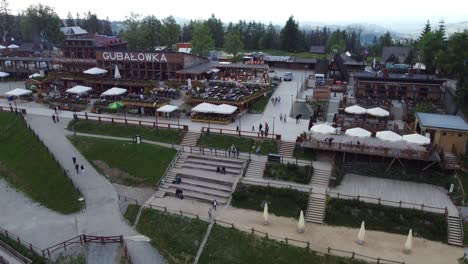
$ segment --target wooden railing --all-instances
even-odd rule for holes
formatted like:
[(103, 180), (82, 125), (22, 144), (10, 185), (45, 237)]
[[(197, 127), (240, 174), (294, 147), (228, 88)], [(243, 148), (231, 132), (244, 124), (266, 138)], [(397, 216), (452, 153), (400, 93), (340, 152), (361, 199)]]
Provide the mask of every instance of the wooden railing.
[(281, 140), (281, 135), (279, 134), (268, 133), (266, 137), (264, 132), (262, 137), (262, 132), (238, 130), (230, 129), (211, 127), (202, 127), (201, 132), (205, 133), (209, 130), (210, 133), (225, 135), (243, 137), (259, 139)]
[(317, 149), (354, 153), (372, 155), (387, 157), (401, 158), (417, 160), (427, 160), (430, 156), (428, 155), (429, 151), (424, 151), (404, 149), (399, 149), (383, 147), (352, 144), (336, 143), (332, 142), (332, 143), (317, 140), (312, 138), (310, 141), (306, 141), (303, 143), (306, 146)]
[(26, 248), (35, 253), (40, 255), (42, 254), (42, 250), (38, 247), (29, 242), (25, 241), (25, 240), (20, 238), (19, 236), (0, 227), (0, 235), (4, 236), (8, 239), (10, 239), (16, 242), (20, 245)]
[(47, 248), (42, 250), (42, 255), (49, 258), (55, 253), (62, 250), (66, 251), (68, 247), (68, 249), (74, 245), (81, 244), (79, 245), (90, 243), (108, 244), (109, 243), (120, 243), (120, 244), (124, 243), (123, 235), (117, 236), (95, 236), (82, 234), (82, 235), (77, 236), (62, 242), (56, 244)]
[(131, 119), (125, 118), (119, 118), (109, 117), (97, 115), (91, 115), (86, 112), (83, 114), (76, 114), (78, 119), (87, 120), (91, 120), (101, 122), (105, 122), (115, 124), (122, 124), (134, 126), (150, 127), (154, 128), (159, 127), (157, 128), (176, 129), (182, 129), (186, 131), (188, 130), (188, 125), (184, 125), (173, 123), (151, 121)]
[[(11, 247), (7, 244), (0, 240), (0, 248), (8, 252), (16, 258), (20, 260), (21, 260), (21, 262), (25, 264), (29, 264), (32, 263), (32, 260), (24, 256), (20, 253)], [(0, 260), (4, 260), (3, 259), (0, 255)], [(6, 263), (8, 263), (7, 261)]]
[(0, 113), (1, 111), (8, 112), (15, 112), (19, 113), (26, 114), (26, 109), (24, 108), (12, 107), (14, 106), (8, 107), (0, 106)]

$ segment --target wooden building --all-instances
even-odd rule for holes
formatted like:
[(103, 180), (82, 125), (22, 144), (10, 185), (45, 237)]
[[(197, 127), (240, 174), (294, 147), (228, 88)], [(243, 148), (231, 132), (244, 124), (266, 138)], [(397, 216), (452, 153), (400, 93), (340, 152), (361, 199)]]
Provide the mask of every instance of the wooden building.
[(355, 82), (354, 92), (356, 98), (369, 98), (367, 97), (386, 99), (410, 99), (416, 101), (432, 101), (437, 102), (442, 98), (443, 94), (441, 87), (446, 80), (431, 75), (415, 74), (411, 72), (406, 74), (398, 74), (388, 73), (385, 69), (382, 73), (360, 72), (354, 74)]
[(460, 116), (452, 115), (447, 115), (427, 113), (416, 113), (415, 115), (416, 119), (414, 127), (415, 131), (423, 135), (427, 134), (430, 136), (432, 144), (437, 145), (446, 153), (452, 153), (456, 155), (465, 154), (466, 152), (466, 145), (468, 137), (468, 125)]

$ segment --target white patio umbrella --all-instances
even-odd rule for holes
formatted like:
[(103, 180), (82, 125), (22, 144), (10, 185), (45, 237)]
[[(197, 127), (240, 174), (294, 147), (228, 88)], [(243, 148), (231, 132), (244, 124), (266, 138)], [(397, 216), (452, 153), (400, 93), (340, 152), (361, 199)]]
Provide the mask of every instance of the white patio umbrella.
[(9, 96), (22, 96), (27, 94), (31, 94), (32, 92), (32, 91), (24, 89), (18, 88), (15, 89), (10, 91), (6, 93), (5, 94)]
[(121, 79), (121, 75), (117, 65), (115, 67), (114, 79)]
[(127, 92), (127, 89), (116, 87), (112, 87), (101, 94), (101, 96), (116, 96), (124, 94)]
[(361, 245), (365, 244), (364, 243), (365, 237), (365, 223), (366, 222), (362, 221), (360, 229), (358, 234), (358, 238), (357, 243)]
[(335, 134), (337, 130), (333, 127), (327, 124), (319, 124), (315, 125), (309, 130), (314, 133), (327, 134)]
[(389, 112), (379, 107), (375, 107), (367, 110), (367, 114), (374, 116), (381, 117), (387, 117), (389, 116)]
[(364, 129), (357, 127), (355, 128), (347, 129), (345, 133), (346, 135), (356, 137), (360, 137), (364, 138), (365, 137), (370, 137), (372, 133)]
[(420, 145), (426, 145), (430, 144), (430, 138), (424, 136), (416, 133), (414, 134), (405, 135), (401, 138), (406, 141), (410, 143), (412, 143)]
[(6, 49), (8, 47), (1, 45), (0, 44), (0, 49)]
[(15, 49), (19, 48), (19, 46), (14, 44), (12, 44), (7, 47), (10, 49)]
[(269, 221), (268, 223), (268, 204), (266, 203), (265, 202), (263, 214), (264, 221), (264, 225), (268, 225)]
[(402, 136), (401, 136), (394, 132), (390, 131), (381, 131), (376, 133), (376, 138), (381, 139), (379, 140), (390, 141), (399, 141), (403, 140)]
[(187, 85), (189, 90), (192, 89), (192, 85), (191, 80), (189, 77), (187, 80), (188, 85), (187, 83)]
[(300, 215), (297, 228), (297, 232), (299, 233), (303, 233), (305, 230), (305, 223), (303, 211), (301, 209), (300, 214)]
[(405, 243), (405, 249), (406, 253), (410, 253), (410, 252), (412, 248), (412, 229), (410, 229), (408, 235), (407, 239)]
[(67, 93), (71, 93), (79, 95), (83, 94), (93, 89), (90, 87), (78, 85), (66, 90)]
[(352, 105), (354, 106), (347, 107), (345, 108), (345, 112), (351, 114), (358, 114), (356, 115), (364, 114), (366, 113), (366, 109), (362, 107), (357, 105)]
[(83, 71), (83, 73), (88, 74), (94, 75), (98, 75), (107, 73), (107, 70), (98, 68), (97, 67), (93, 67), (93, 68)]
[(29, 75), (29, 77), (30, 79), (35, 78), (41, 77), (41, 74), (37, 73), (33, 73), (35, 74)]
[(10, 74), (5, 72), (0, 72), (0, 78), (8, 77)]

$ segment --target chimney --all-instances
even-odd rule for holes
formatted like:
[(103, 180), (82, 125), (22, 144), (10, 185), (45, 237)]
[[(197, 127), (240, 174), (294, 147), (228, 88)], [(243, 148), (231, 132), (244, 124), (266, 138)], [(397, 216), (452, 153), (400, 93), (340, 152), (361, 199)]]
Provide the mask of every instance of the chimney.
[(383, 78), (388, 78), (389, 76), (388, 69), (385, 68), (383, 71)]

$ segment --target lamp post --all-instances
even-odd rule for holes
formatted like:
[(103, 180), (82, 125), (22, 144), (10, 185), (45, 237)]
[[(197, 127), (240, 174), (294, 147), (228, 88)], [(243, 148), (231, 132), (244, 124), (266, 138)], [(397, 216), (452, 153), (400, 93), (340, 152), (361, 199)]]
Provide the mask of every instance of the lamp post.
[(158, 123), (158, 114), (156, 105), (156, 101), (153, 105), (153, 106), (155, 109), (155, 125), (157, 134), (159, 134)]
[(300, 85), (299, 81), (296, 86), (296, 99), (298, 99), (299, 87), (299, 83)]
[(294, 109), (294, 108), (293, 105), (294, 107), (293, 100), (293, 96), (291, 93), (291, 115), (293, 115)]
[(272, 129), (273, 139), (275, 136), (275, 116), (273, 116), (273, 124)]
[(239, 137), (241, 134), (241, 122), (242, 114), (239, 114)]
[(177, 127), (179, 131), (180, 127), (180, 111), (178, 108), (176, 111), (177, 115), (178, 127)]

